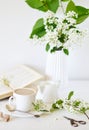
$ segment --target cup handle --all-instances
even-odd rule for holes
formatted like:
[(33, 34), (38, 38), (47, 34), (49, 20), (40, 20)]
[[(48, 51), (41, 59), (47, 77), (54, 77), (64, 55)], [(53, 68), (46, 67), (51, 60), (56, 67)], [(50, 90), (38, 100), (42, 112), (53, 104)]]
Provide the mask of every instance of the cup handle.
[(13, 96), (12, 95), (9, 99), (9, 105), (15, 106), (15, 97)]

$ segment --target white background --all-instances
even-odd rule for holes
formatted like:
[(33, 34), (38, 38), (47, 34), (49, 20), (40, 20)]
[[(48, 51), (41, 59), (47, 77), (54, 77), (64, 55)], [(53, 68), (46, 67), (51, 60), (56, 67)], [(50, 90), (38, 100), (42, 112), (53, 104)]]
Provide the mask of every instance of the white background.
[[(33, 45), (29, 39), (29, 34), (31, 33), (32, 27), (37, 19), (43, 16), (45, 14), (29, 7), (25, 2), (25, 0), (0, 0), (0, 72), (4, 71), (18, 64), (26, 64), (31, 66), (44, 74), (45, 70), (46, 58), (47, 54), (44, 49), (44, 47), (40, 45)], [(76, 48), (71, 50), (70, 53), (69, 57), (68, 55), (69, 63), (69, 79), (82, 80), (82, 79), (87, 80), (89, 80), (89, 38), (87, 38), (83, 41), (83, 45), (80, 47), (76, 47)], [(89, 8), (89, 0), (75, 0), (76, 4), (82, 5), (88, 8)], [(89, 29), (89, 18), (80, 26), (85, 29)]]

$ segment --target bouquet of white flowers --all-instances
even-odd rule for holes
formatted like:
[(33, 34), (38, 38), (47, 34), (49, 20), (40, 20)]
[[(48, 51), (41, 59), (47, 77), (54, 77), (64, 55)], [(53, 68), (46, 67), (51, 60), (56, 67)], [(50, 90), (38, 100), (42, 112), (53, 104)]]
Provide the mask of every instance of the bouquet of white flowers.
[(45, 35), (44, 35), (41, 37), (38, 36), (34, 34), (33, 36), (34, 42), (38, 43), (45, 44), (46, 48), (46, 51), (50, 51), (51, 53), (56, 51), (63, 50), (64, 53), (68, 55), (69, 53), (68, 48), (69, 50), (69, 47), (76, 43), (78, 43), (81, 38), (83, 38), (84, 34), (84, 31), (83, 31), (77, 27), (76, 23), (76, 19), (78, 16), (78, 14), (77, 13), (73, 11), (69, 11), (66, 15), (63, 16), (65, 17), (59, 17), (55, 16), (55, 14), (49, 11), (48, 10), (47, 16), (43, 18), (44, 25), (45, 31)]
[[(67, 56), (69, 53), (69, 47), (73, 45), (75, 45), (75, 43), (79, 43), (82, 41), (78, 41), (85, 36), (85, 32), (81, 30), (78, 26), (78, 24), (82, 23), (89, 15), (89, 9), (86, 8), (82, 6), (77, 5), (72, 1), (74, 0), (36, 0), (30, 1), (32, 0), (26, 0), (26, 3), (31, 7), (35, 9), (37, 9), (44, 12), (47, 12), (47, 16), (42, 18), (38, 19), (33, 27), (30, 37), (30, 38), (35, 40), (35, 43), (40, 42), (41, 44), (44, 43), (46, 50), (46, 51), (50, 51), (51, 53), (57, 51), (63, 51)], [(61, 8), (64, 15), (61, 19), (60, 15), (61, 17), (60, 13), (57, 17), (56, 13), (60, 7)], [(65, 4), (63, 3), (67, 3), (67, 6), (62, 6)], [(65, 9), (63, 8), (65, 7)]]

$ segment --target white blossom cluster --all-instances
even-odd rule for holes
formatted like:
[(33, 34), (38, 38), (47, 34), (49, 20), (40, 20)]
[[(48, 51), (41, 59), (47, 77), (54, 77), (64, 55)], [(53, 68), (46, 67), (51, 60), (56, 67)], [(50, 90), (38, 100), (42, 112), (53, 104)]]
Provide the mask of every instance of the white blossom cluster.
[(89, 110), (89, 103), (86, 102), (82, 100), (77, 100), (79, 99), (75, 100), (71, 100), (65, 99), (63, 103), (63, 108), (71, 112), (77, 113), (78, 112), (83, 113), (83, 108), (86, 112), (86, 110)]
[(80, 113), (85, 113), (88, 109), (89, 111), (89, 103), (79, 99), (73, 100), (63, 99), (65, 100), (59, 100), (52, 104), (51, 110), (50, 107), (51, 104), (45, 104), (42, 100), (38, 100), (34, 103), (35, 105), (34, 106), (34, 110), (38, 111), (42, 111), (47, 110), (44, 112), (49, 112), (47, 111), (52, 112), (55, 110), (59, 110), (64, 109), (72, 113), (77, 113), (75, 114)]
[(42, 100), (37, 100), (35, 101), (33, 107), (34, 105), (33, 109), (39, 112), (40, 111), (45, 111), (43, 110), (49, 111), (49, 105), (44, 103)]
[(80, 43), (82, 38), (83, 38), (85, 33), (77, 27), (76, 20), (76, 19), (78, 16), (74, 11), (70, 11), (62, 18), (58, 18), (57, 15), (56, 17), (54, 13), (50, 12), (49, 11), (46, 17), (45, 15), (44, 21), (44, 25), (46, 33), (44, 36), (40, 37), (40, 38), (35, 35), (34, 35), (33, 39), (35, 40), (35, 43), (39, 43), (43, 44), (42, 43), (46, 46), (48, 43), (50, 47), (50, 51), (53, 47), (57, 47), (57, 48), (61, 46), (64, 48), (68, 49), (75, 44), (79, 44)]

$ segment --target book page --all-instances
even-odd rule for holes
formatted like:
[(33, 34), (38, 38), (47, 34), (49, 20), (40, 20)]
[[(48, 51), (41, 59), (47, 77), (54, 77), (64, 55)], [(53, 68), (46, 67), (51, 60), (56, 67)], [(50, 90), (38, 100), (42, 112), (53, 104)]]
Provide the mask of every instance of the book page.
[(11, 96), (12, 92), (13, 92), (11, 88), (7, 87), (2, 85), (2, 87), (0, 84), (0, 99), (1, 99)]
[(12, 89), (13, 90), (19, 88), (25, 87), (34, 82), (42, 78), (43, 76), (31, 68), (24, 65), (20, 65), (16, 67), (11, 70), (10, 71), (5, 73), (0, 76), (0, 82), (1, 80), (0, 85), (1, 86), (2, 86), (3, 83), (3, 87), (1, 87), (0, 86), (0, 94), (4, 92), (10, 91)]

